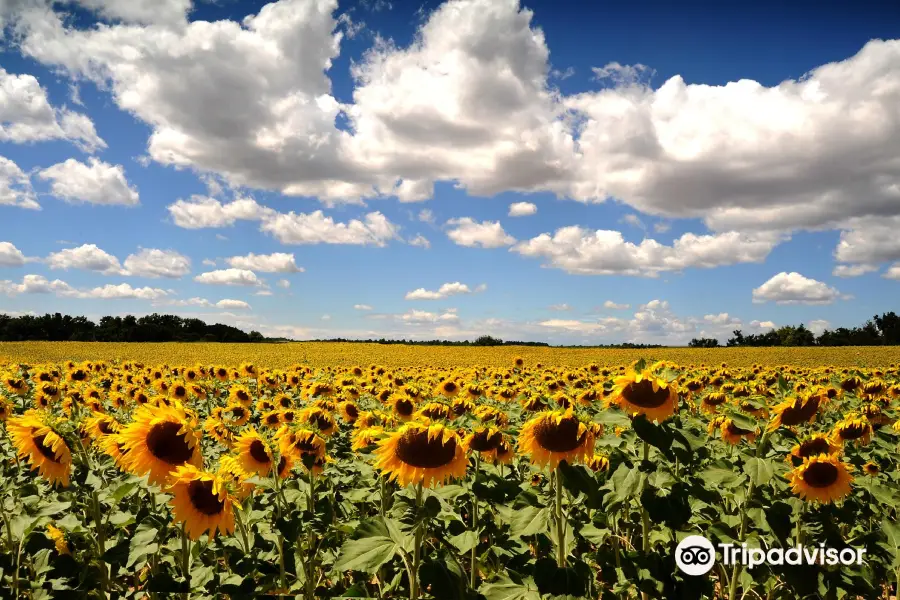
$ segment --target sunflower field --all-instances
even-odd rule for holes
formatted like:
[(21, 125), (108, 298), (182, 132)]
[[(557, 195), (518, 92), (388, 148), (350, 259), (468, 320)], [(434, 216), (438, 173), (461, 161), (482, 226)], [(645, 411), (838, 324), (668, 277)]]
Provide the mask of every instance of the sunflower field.
[[(642, 360), (617, 365), (545, 366), (515, 355), (503, 366), (315, 366), (300, 363), (279, 368), (124, 361), (0, 362), (0, 599), (69, 598), (436, 598), (440, 600), (639, 599), (894, 599), (900, 584), (900, 487), (898, 474), (900, 367), (709, 365)], [(767, 548), (812, 547), (865, 550), (865, 560), (855, 565), (729, 565), (718, 563), (704, 576), (684, 575), (676, 566), (675, 547), (692, 534), (714, 542)]]

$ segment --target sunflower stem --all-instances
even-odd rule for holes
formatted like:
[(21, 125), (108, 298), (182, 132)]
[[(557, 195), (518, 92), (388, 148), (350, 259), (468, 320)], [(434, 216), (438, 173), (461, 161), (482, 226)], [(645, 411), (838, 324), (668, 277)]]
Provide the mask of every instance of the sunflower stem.
[[(642, 551), (647, 555), (650, 551), (650, 544), (649, 537), (650, 529), (649, 516), (645, 507), (641, 503), (642, 536)], [(650, 447), (649, 443), (645, 441), (643, 444), (643, 463), (649, 461), (649, 451)], [(647, 592), (642, 592), (642, 599), (647, 600), (650, 598)], [(644, 489), (646, 489), (647, 482), (646, 478), (644, 484)]]
[(470, 552), (470, 587), (474, 590), (475, 588), (477, 568), (476, 563), (476, 557), (478, 542), (480, 538), (478, 527), (478, 500), (475, 489), (478, 477), (480, 464), (480, 453), (476, 451), (474, 459), (474, 473), (472, 485), (472, 526), (476, 536), (476, 542)]
[(92, 491), (93, 514), (99, 553), (99, 560), (101, 572), (101, 591), (105, 594), (108, 584), (108, 575), (106, 563), (102, 560), (105, 553), (105, 532), (102, 520), (102, 514), (97, 491)]
[(184, 595), (185, 600), (189, 598), (191, 585), (190, 564), (191, 560), (190, 551), (190, 541), (187, 534), (185, 522), (182, 522), (181, 527), (182, 549), (182, 569), (187, 590)]
[[(308, 528), (308, 554), (305, 568), (306, 570), (306, 576), (305, 587), (307, 600), (315, 600), (315, 582), (313, 578), (314, 574), (315, 546), (315, 534), (311, 526)], [(316, 503), (316, 478), (313, 465), (309, 469), (310, 487), (310, 492), (308, 498), (308, 509), (310, 513), (310, 519), (314, 520)]]
[(419, 481), (416, 488), (416, 517), (419, 522), (416, 528), (415, 535), (414, 552), (412, 568), (409, 574), (410, 582), (410, 600), (418, 600), (419, 592), (418, 571), (421, 558), (421, 546), (425, 531), (425, 525), (420, 514), (422, 505), (423, 485), (422, 481)]
[(555, 512), (558, 548), (557, 549), (557, 562), (559, 568), (566, 568), (565, 538), (565, 524), (562, 513), (562, 487), (561, 478), (558, 465), (554, 473), (555, 493)]
[[(755, 490), (755, 481), (751, 478), (748, 484), (747, 494), (741, 506), (740, 513), (740, 526), (738, 542), (743, 542), (746, 533), (748, 505)], [(741, 563), (736, 563), (733, 568), (731, 576), (728, 584), (729, 592), (726, 600), (736, 600), (737, 596), (738, 579), (741, 571)], [(768, 430), (764, 430), (756, 447), (755, 456), (759, 457), (762, 453), (763, 448), (768, 434)]]
[(250, 553), (250, 546), (248, 540), (248, 536), (246, 527), (243, 522), (243, 512), (240, 508), (234, 511), (235, 515), (235, 520), (242, 538), (243, 546), (245, 553)]

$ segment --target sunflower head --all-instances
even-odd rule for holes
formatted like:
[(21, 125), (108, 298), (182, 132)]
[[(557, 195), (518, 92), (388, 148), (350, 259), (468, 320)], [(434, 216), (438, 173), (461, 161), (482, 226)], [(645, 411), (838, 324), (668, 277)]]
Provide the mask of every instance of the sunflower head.
[(606, 400), (607, 406), (615, 405), (630, 414), (635, 415), (643, 414), (650, 420), (662, 421), (673, 415), (677, 411), (678, 393), (674, 382), (670, 382), (647, 369), (637, 371), (633, 370), (614, 379), (615, 391)]
[(143, 405), (135, 411), (133, 422), (127, 425), (119, 435), (128, 451), (125, 461), (129, 469), (136, 474), (141, 475), (147, 474), (150, 482), (156, 484), (162, 484), (166, 482), (171, 472), (180, 466), (191, 465), (198, 467), (202, 464), (202, 457), (200, 453), (199, 434), (195, 431), (193, 420), (179, 403), (172, 406), (159, 406)]
[(571, 463), (585, 460), (592, 455), (594, 444), (594, 436), (589, 427), (575, 416), (572, 410), (566, 411), (546, 411), (538, 414), (523, 425), (518, 441), (520, 453), (529, 455), (532, 463), (536, 465), (554, 468), (563, 460)]
[(328, 410), (315, 406), (311, 406), (301, 410), (298, 416), (300, 421), (307, 424), (318, 431), (322, 436), (331, 436), (337, 429), (337, 423), (333, 415)]
[(52, 427), (53, 419), (49, 414), (38, 411), (28, 411), (23, 416), (10, 418), (7, 424), (7, 431), (18, 456), (28, 462), (34, 470), (38, 470), (41, 476), (54, 485), (68, 487), (72, 461), (70, 448), (64, 438)]
[(420, 483), (426, 487), (441, 485), (450, 478), (460, 478), (465, 476), (468, 462), (464, 445), (456, 432), (440, 424), (425, 424), (411, 421), (380, 442), (375, 452), (377, 458), (375, 466), (391, 479), (396, 481), (402, 486)]
[(263, 476), (268, 476), (274, 467), (274, 458), (273, 453), (266, 440), (261, 437), (254, 428), (250, 427), (239, 435), (235, 440), (233, 448), (241, 468), (244, 472), (257, 474)]
[(52, 525), (48, 524), (46, 529), (47, 531), (47, 537), (53, 542), (57, 552), (61, 555), (71, 555), (65, 532)]
[(800, 466), (796, 467), (786, 475), (790, 482), (792, 491), (805, 501), (827, 504), (840, 500), (847, 496), (851, 490), (852, 477), (849, 472), (852, 468), (840, 460), (838, 456), (833, 454), (822, 454), (806, 458)]
[(840, 451), (840, 446), (833, 443), (828, 436), (819, 433), (815, 433), (805, 438), (799, 443), (792, 448), (787, 458), (795, 467), (802, 465), (804, 459), (824, 454), (838, 454)]
[(359, 416), (360, 412), (358, 406), (352, 401), (348, 401), (340, 402), (339, 408), (342, 419), (347, 423), (354, 423)]
[(832, 434), (832, 439), (834, 443), (842, 445), (851, 442), (863, 445), (867, 445), (871, 439), (873, 431), (871, 423), (864, 417), (854, 414), (850, 414), (835, 424)]
[(474, 431), (465, 436), (463, 443), (467, 450), (476, 451), (482, 454), (491, 453), (497, 449), (503, 440), (503, 435), (501, 431), (493, 427), (479, 427)]
[(173, 497), (170, 502), (175, 522), (183, 523), (190, 538), (196, 540), (207, 531), (210, 537), (214, 537), (220, 532), (227, 535), (234, 532), (234, 519), (233, 510), (237, 502), (236, 498), (230, 493), (225, 479), (216, 474), (203, 471), (193, 465), (183, 465), (174, 470), (171, 477), (171, 483), (168, 488)]

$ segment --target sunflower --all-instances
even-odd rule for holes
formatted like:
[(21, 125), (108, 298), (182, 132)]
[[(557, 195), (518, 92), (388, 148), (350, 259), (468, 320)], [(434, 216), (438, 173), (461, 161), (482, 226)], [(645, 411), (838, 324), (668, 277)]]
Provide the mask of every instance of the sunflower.
[(23, 396), (27, 394), (29, 389), (28, 382), (23, 378), (16, 375), (7, 375), (3, 377), (3, 384), (11, 394)]
[(228, 425), (238, 427), (242, 426), (248, 422), (252, 413), (249, 408), (241, 404), (231, 404), (226, 406), (223, 412), (224, 420)]
[(402, 421), (407, 421), (412, 418), (416, 410), (416, 403), (412, 398), (396, 394), (390, 396), (387, 404), (391, 407), (393, 413)]
[(179, 402), (185, 403), (190, 393), (190, 388), (185, 383), (178, 381), (180, 382), (175, 382), (168, 388), (168, 397)]
[(229, 448), (233, 447), (234, 436), (233, 432), (228, 427), (225, 423), (213, 417), (205, 419), (203, 427), (204, 432), (224, 447)]
[(477, 418), (483, 422), (488, 423), (492, 423), (500, 427), (504, 427), (508, 424), (509, 420), (506, 414), (501, 410), (491, 406), (485, 405), (481, 405), (475, 409), (474, 413)]
[(440, 424), (428, 424), (412, 422), (404, 425), (397, 431), (381, 441), (375, 451), (377, 458), (375, 466), (391, 479), (396, 481), (402, 486), (413, 484), (421, 484), (427, 487), (442, 485), (449, 477), (460, 478), (465, 476), (468, 462), (464, 445), (455, 431)]
[(337, 430), (337, 425), (336, 421), (330, 412), (318, 407), (312, 406), (304, 409), (298, 414), (299, 420), (313, 426), (318, 430), (319, 434), (327, 437), (333, 434)]
[(252, 396), (249, 390), (244, 385), (234, 385), (229, 389), (228, 402), (240, 404), (248, 408), (252, 402)]
[(12, 414), (13, 408), (11, 403), (4, 397), (0, 396), (0, 421), (4, 421)]
[(95, 443), (100, 441), (103, 437), (111, 434), (116, 433), (120, 430), (120, 424), (112, 417), (106, 414), (100, 413), (94, 413), (91, 417), (87, 418), (83, 424), (82, 429)]
[(268, 428), (273, 429), (278, 427), (282, 424), (280, 412), (276, 410), (271, 410), (261, 416), (261, 421), (262, 425)]
[(716, 413), (719, 407), (727, 401), (727, 397), (725, 393), (717, 391), (710, 392), (703, 397), (700, 402), (700, 411), (707, 413)]
[(460, 396), (453, 399), (451, 403), (451, 411), (455, 416), (460, 417), (474, 410), (476, 407), (475, 403), (468, 397)]
[(464, 447), (468, 450), (476, 451), (483, 455), (491, 453), (495, 451), (503, 440), (503, 436), (501, 431), (493, 427), (480, 427), (464, 437), (463, 442)]
[(850, 493), (852, 478), (849, 472), (852, 467), (844, 463), (834, 454), (821, 454), (817, 456), (805, 458), (802, 464), (794, 469), (786, 475), (790, 482), (792, 491), (805, 501), (809, 502), (830, 503), (844, 498)]
[(284, 426), (276, 433), (280, 454), (283, 456), (289, 456), (301, 459), (305, 455), (311, 455), (317, 457), (325, 456), (326, 448), (326, 442), (317, 432), (307, 429), (298, 429), (292, 430)]
[(285, 409), (294, 408), (294, 402), (292, 398), (286, 394), (280, 393), (275, 396), (271, 401), (265, 400), (260, 400), (260, 402), (268, 402), (269, 406), (273, 407), (277, 406), (278, 408)]
[(257, 474), (263, 476), (268, 476), (274, 465), (273, 454), (268, 444), (257, 432), (255, 428), (251, 427), (240, 434), (235, 441), (234, 446), (240, 466), (244, 472)]
[(835, 443), (843, 445), (847, 442), (857, 442), (863, 445), (867, 445), (870, 441), (873, 430), (871, 425), (867, 419), (851, 413), (835, 424), (832, 434), (832, 439)]
[(500, 464), (508, 464), (514, 459), (515, 453), (511, 444), (504, 438), (489, 457), (492, 462)]
[(746, 430), (739, 427), (729, 418), (725, 418), (719, 428), (724, 442), (733, 445), (739, 444), (742, 439), (746, 439), (749, 443), (755, 441), (757, 434), (757, 430)]
[(65, 534), (63, 531), (52, 525), (48, 524), (47, 527), (47, 536), (54, 544), (57, 551), (60, 555), (71, 555)]
[(804, 439), (798, 444), (794, 445), (786, 459), (792, 463), (795, 468), (802, 464), (804, 459), (822, 454), (840, 454), (840, 447), (832, 443), (828, 436), (820, 433), (816, 433)]
[(111, 434), (105, 436), (96, 443), (101, 451), (112, 458), (118, 468), (124, 471), (127, 470), (125, 459), (129, 451), (125, 446), (119, 434)]
[(877, 464), (870, 461), (863, 465), (863, 470), (866, 475), (871, 477), (875, 477), (879, 474), (880, 470), (879, 466)]
[(449, 379), (440, 383), (437, 387), (435, 391), (436, 394), (441, 395), (447, 398), (454, 398), (460, 391), (460, 386), (454, 381)]
[(374, 426), (362, 429), (358, 429), (351, 435), (352, 443), (351, 447), (353, 451), (358, 451), (375, 446), (381, 440), (384, 435), (384, 428), (380, 426)]
[(555, 468), (563, 459), (570, 463), (580, 460), (585, 461), (593, 452), (594, 436), (590, 429), (575, 416), (571, 410), (565, 411), (543, 411), (524, 424), (518, 438), (519, 453), (530, 455), (531, 462), (536, 465)]
[(120, 437), (128, 451), (125, 461), (129, 470), (138, 475), (147, 474), (150, 483), (162, 485), (175, 468), (185, 465), (201, 466), (200, 439), (183, 407), (177, 404), (173, 406), (141, 406), (134, 412), (134, 421), (126, 426), (120, 433)]
[(183, 522), (187, 533), (192, 540), (197, 540), (203, 534), (209, 531), (209, 537), (213, 538), (220, 532), (227, 534), (233, 533), (235, 525), (233, 511), (237, 501), (227, 488), (225, 479), (216, 474), (202, 471), (195, 465), (186, 464), (175, 469), (171, 476), (172, 483), (167, 487), (174, 497), (170, 501), (174, 522)]
[(678, 393), (674, 383), (669, 383), (664, 379), (656, 376), (649, 370), (644, 370), (640, 373), (632, 371), (622, 376), (615, 378), (615, 392), (606, 399), (607, 406), (615, 405), (632, 415), (643, 414), (650, 420), (663, 421), (674, 414), (677, 410)]
[(349, 400), (339, 403), (339, 410), (344, 421), (351, 424), (355, 422), (358, 417), (360, 412), (355, 402)]
[(71, 452), (65, 440), (44, 421), (48, 416), (35, 412), (31, 412), (18, 417), (9, 418), (7, 425), (7, 432), (18, 456), (29, 461), (33, 470), (38, 470), (41, 476), (48, 480), (52, 485), (61, 484), (63, 488), (68, 486), (72, 461)]
[(602, 454), (594, 453), (592, 457), (588, 458), (585, 463), (592, 471), (608, 471), (610, 466), (608, 457)]
[(767, 429), (772, 432), (782, 425), (790, 427), (804, 423), (811, 422), (817, 414), (822, 397), (817, 395), (803, 395), (790, 398), (788, 398), (773, 408), (774, 416), (770, 422)]
[(242, 500), (251, 494), (255, 487), (254, 484), (247, 482), (251, 475), (242, 469), (238, 458), (234, 456), (222, 456), (219, 461), (219, 467), (217, 473), (221, 479), (232, 484), (232, 489), (235, 490), (234, 495), (238, 500)]

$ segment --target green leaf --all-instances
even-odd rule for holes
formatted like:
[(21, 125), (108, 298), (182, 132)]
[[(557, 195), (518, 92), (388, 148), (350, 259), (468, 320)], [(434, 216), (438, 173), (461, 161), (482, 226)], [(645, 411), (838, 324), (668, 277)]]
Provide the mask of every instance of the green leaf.
[(466, 554), (473, 548), (477, 546), (478, 542), (478, 537), (476, 533), (472, 531), (466, 531), (461, 534), (451, 537), (447, 540), (462, 554)]
[(110, 498), (115, 502), (119, 502), (130, 494), (139, 487), (139, 483), (135, 481), (130, 482), (127, 482), (120, 485), (110, 494)]
[(668, 455), (673, 439), (670, 432), (662, 426), (649, 421), (645, 415), (637, 415), (632, 421), (632, 425), (635, 432), (642, 440), (655, 447)]
[(756, 487), (764, 485), (770, 481), (774, 473), (772, 465), (768, 460), (756, 457), (751, 457), (744, 465), (744, 471)]
[(126, 568), (130, 568), (147, 556), (157, 551), (159, 545), (154, 543), (158, 533), (157, 529), (143, 522), (137, 529), (130, 542), (128, 560), (126, 564)]
[(610, 530), (606, 528), (598, 528), (590, 523), (581, 528), (578, 533), (584, 538), (598, 546), (604, 544), (610, 534)]
[(482, 585), (479, 589), (480, 593), (485, 596), (486, 600), (542, 600), (537, 587), (531, 579), (527, 579), (520, 583), (516, 583), (510, 580), (496, 583)]
[(512, 535), (519, 537), (534, 535), (549, 532), (550, 516), (551, 512), (549, 508), (542, 508), (527, 506), (521, 509), (513, 511), (509, 522)]
[(376, 573), (381, 566), (389, 561), (398, 553), (399, 547), (390, 537), (382, 536), (372, 536), (345, 542), (335, 563), (334, 568), (339, 571), (347, 571), (352, 570), (361, 571), (371, 574)]
[(887, 538), (889, 545), (893, 550), (894, 555), (900, 554), (900, 525), (893, 521), (886, 518), (882, 522), (881, 526)]
[(203, 588), (209, 582), (213, 580), (216, 570), (209, 566), (203, 565), (199, 565), (191, 570), (191, 585), (192, 589)]
[(70, 508), (72, 503), (70, 502), (47, 502), (41, 504), (39, 509), (35, 516), (52, 516), (60, 513)]

